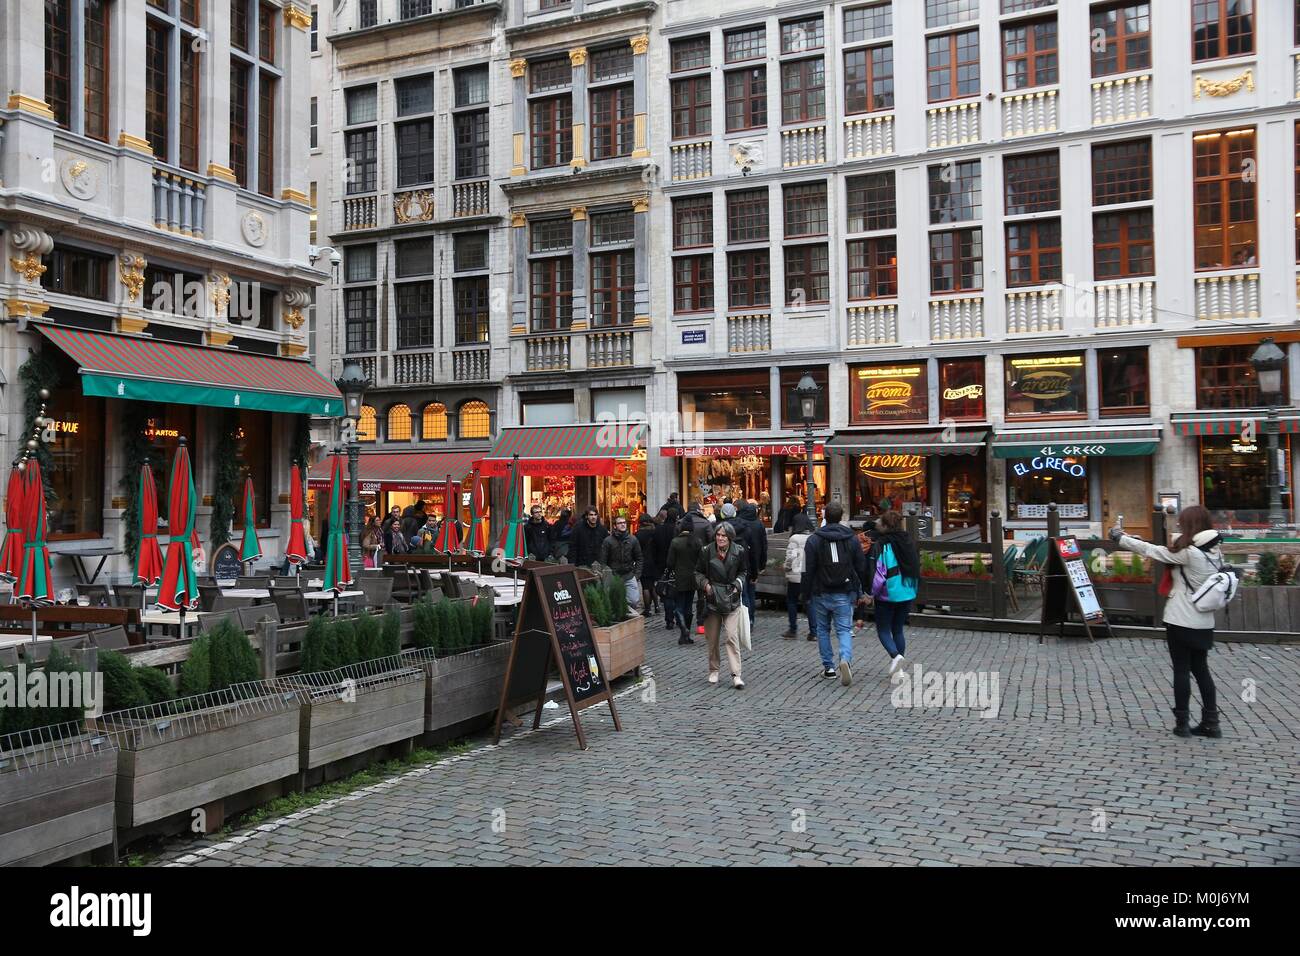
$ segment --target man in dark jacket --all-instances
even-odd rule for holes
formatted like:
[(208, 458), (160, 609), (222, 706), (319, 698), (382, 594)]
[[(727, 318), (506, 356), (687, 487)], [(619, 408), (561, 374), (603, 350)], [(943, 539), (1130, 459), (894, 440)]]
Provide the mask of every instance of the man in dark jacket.
[[(852, 656), (853, 608), (863, 591), (866, 574), (866, 556), (853, 530), (843, 523), (843, 506), (838, 502), (830, 502), (825, 509), (826, 523), (809, 537), (805, 546), (805, 563), (801, 581), (804, 599), (812, 609), (825, 678), (832, 679), (838, 676), (845, 687), (852, 682), (851, 660)], [(838, 642), (839, 666), (837, 672), (831, 639), (832, 625)]]
[(573, 532), (571, 548), (572, 561), (574, 565), (587, 567), (599, 560), (601, 544), (610, 532), (600, 522), (596, 509), (590, 506), (584, 513), (583, 518)]
[(675, 530), (676, 523), (684, 513), (683, 509), (680, 502), (680, 498), (678, 492), (672, 492), (661, 509), (665, 513), (670, 524)]
[(531, 510), (529, 519), (524, 528), (527, 552), (538, 561), (546, 561), (551, 555), (558, 522), (554, 526), (545, 521), (542, 505), (534, 505)]
[(751, 626), (755, 623), (756, 603), (756, 584), (758, 577), (766, 566), (768, 557), (766, 529), (759, 519), (756, 506), (745, 500), (739, 506), (737, 516), (731, 521), (737, 531), (740, 541), (745, 547), (748, 563), (748, 568), (745, 581), (744, 602), (749, 614)]
[(707, 517), (703, 515), (701, 503), (697, 500), (693, 500), (682, 519), (695, 537), (698, 544), (702, 547), (709, 543), (713, 535), (713, 525)]
[(600, 546), (599, 562), (609, 568), (623, 580), (627, 599), (629, 619), (641, 614), (641, 589), (639, 579), (642, 573), (643, 559), (640, 543), (628, 532), (628, 519), (620, 515), (614, 518), (614, 530), (605, 537)]
[(695, 572), (701, 545), (684, 519), (678, 523), (678, 532), (669, 545), (665, 565), (665, 572), (672, 574), (673, 584), (666, 602), (675, 625), (679, 628), (679, 645), (694, 644), (689, 634), (692, 623), (696, 587)]
[(643, 561), (640, 577), (641, 589), (645, 616), (649, 617), (658, 612), (658, 597), (655, 590), (655, 585), (662, 573), (662, 562), (657, 543), (655, 522), (648, 513), (642, 513), (638, 520), (635, 538), (640, 548)]
[[(659, 578), (663, 579), (668, 573), (668, 552), (677, 531), (678, 518), (665, 507), (654, 518), (655, 530), (653, 544), (655, 563), (659, 570)], [(672, 602), (666, 599), (664, 603), (665, 619), (665, 628), (670, 629), (676, 626)]]
[(426, 523), (425, 502), (421, 499), (415, 503), (408, 514), (404, 511), (401, 525), (401, 529), (408, 542), (422, 530)]

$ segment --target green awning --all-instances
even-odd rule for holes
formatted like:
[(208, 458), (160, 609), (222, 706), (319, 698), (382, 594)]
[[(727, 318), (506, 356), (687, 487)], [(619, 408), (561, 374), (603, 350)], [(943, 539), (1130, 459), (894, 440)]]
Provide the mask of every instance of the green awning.
[(1124, 429), (1088, 428), (1067, 428), (1033, 431), (1012, 431), (995, 433), (992, 445), (994, 458), (1002, 459), (1032, 458), (1039, 456), (1092, 458), (1126, 456), (1144, 456), (1154, 454), (1159, 444), (1160, 430), (1159, 426)]

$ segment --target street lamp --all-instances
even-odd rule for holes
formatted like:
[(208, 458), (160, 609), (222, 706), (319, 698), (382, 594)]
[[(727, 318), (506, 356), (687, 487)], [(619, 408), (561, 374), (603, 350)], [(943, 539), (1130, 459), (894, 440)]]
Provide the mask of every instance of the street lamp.
[(817, 402), (822, 390), (814, 380), (811, 372), (805, 370), (795, 390), (799, 398), (801, 415), (805, 428), (804, 442), (806, 455), (807, 481), (807, 494), (805, 510), (814, 528), (817, 524), (816, 517), (816, 483), (813, 470), (814, 466), (813, 457), (814, 443), (812, 427), (817, 417)]
[(1278, 409), (1285, 401), (1282, 384), (1284, 369), (1287, 363), (1287, 357), (1284, 351), (1276, 345), (1272, 337), (1264, 337), (1249, 360), (1255, 370), (1262, 403), (1267, 407), (1267, 416), (1264, 425), (1264, 433), (1268, 436), (1267, 461), (1267, 479), (1269, 495), (1269, 524), (1272, 531), (1281, 530), (1286, 521), (1281, 504), (1281, 493), (1285, 478), (1285, 460), (1279, 445), (1279, 430)]
[(341, 375), (336, 384), (343, 396), (345, 405), (345, 425), (344, 434), (349, 465), (349, 486), (347, 528), (349, 537), (351, 558), (354, 567), (360, 567), (362, 562), (361, 535), (362, 521), (359, 494), (359, 453), (358, 431), (363, 399), (366, 391), (372, 384), (359, 364), (349, 359), (344, 365)]

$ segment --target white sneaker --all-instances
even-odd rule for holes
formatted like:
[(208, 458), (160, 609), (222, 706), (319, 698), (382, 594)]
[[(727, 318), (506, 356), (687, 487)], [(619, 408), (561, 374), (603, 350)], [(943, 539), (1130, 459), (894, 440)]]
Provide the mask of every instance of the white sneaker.
[(891, 677), (905, 662), (905, 659), (903, 655), (899, 654), (892, 659), (888, 672)]
[(846, 660), (840, 660), (838, 668), (838, 674), (842, 686), (850, 686), (852, 682), (852, 672), (850, 662)]
[(719, 680), (719, 672), (713, 671), (709, 673), (708, 682), (712, 684), (717, 684)]
[(743, 681), (740, 677), (733, 676), (733, 683), (734, 689), (738, 690), (742, 690), (746, 687)]

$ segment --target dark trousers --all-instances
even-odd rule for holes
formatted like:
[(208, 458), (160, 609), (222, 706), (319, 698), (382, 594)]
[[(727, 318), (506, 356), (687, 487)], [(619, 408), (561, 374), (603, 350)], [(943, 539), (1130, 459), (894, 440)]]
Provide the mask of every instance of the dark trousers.
[(1195, 648), (1173, 637), (1166, 637), (1173, 667), (1175, 711), (1188, 711), (1190, 705), (1191, 677), (1195, 676), (1201, 699), (1203, 709), (1208, 712), (1217, 709), (1217, 695), (1216, 688), (1208, 667), (1208, 650)]
[[(787, 581), (787, 591), (786, 606), (790, 632), (797, 634), (798, 614), (802, 584)], [(813, 620), (811, 606), (806, 606), (805, 611), (808, 622), (809, 633), (815, 633), (815, 628)]]
[(684, 627), (689, 631), (692, 625), (695, 596), (695, 591), (671, 591), (665, 602), (671, 616), (670, 621), (673, 625)]
[(756, 582), (745, 578), (742, 596), (743, 604), (747, 609), (752, 627), (755, 620), (756, 606)]
[(874, 618), (879, 640), (891, 658), (904, 654), (906, 646), (904, 628), (908, 620), (912, 601), (893, 602), (876, 599), (874, 603)]

